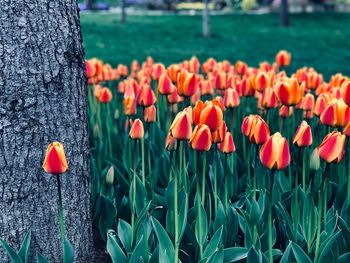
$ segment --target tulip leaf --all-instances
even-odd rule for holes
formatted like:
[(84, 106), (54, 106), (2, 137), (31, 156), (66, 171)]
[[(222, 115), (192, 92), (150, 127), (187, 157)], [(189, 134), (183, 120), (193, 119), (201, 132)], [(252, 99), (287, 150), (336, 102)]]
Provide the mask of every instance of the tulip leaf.
[(183, 235), (185, 230), (187, 221), (188, 205), (188, 197), (186, 192), (184, 196), (182, 199), (181, 205), (178, 217), (178, 221), (179, 227), (178, 236), (177, 240), (181, 241)]
[(329, 262), (329, 259), (327, 257), (328, 251), (329, 253), (335, 241), (338, 237), (339, 236), (341, 231), (338, 230), (323, 242), (320, 248), (320, 252), (317, 263), (328, 262)]
[(132, 246), (132, 230), (130, 225), (125, 221), (121, 219), (119, 219), (118, 226), (118, 236), (125, 249), (127, 252), (131, 252)]
[(151, 221), (155, 232), (159, 242), (159, 256), (160, 262), (164, 262), (165, 259), (166, 261), (167, 262), (172, 262), (174, 258), (174, 247), (167, 233), (160, 223), (156, 218), (152, 217), (151, 216)]
[(197, 210), (197, 216), (195, 226), (195, 233), (197, 241), (200, 246), (203, 246), (206, 240), (208, 231), (208, 225), (207, 220), (206, 213), (201, 203), (200, 198), (197, 194), (196, 199), (196, 205), (195, 209)]
[(111, 258), (113, 263), (125, 263), (127, 262), (127, 258), (124, 253), (122, 249), (119, 245), (117, 239), (117, 235), (113, 230), (109, 230), (107, 234), (107, 251), (109, 254)]
[(247, 257), (247, 263), (262, 263), (262, 256), (261, 252), (256, 250), (252, 247), (249, 251)]
[(202, 256), (203, 258), (210, 257), (214, 254), (217, 249), (222, 245), (223, 241), (223, 226), (221, 226), (215, 233), (209, 243), (205, 249), (203, 254)]
[(292, 250), (292, 243), (291, 240), (283, 254), (282, 259), (281, 257), (280, 263), (289, 263), (290, 261), (290, 253)]
[(149, 257), (148, 256), (148, 249), (146, 248), (147, 246), (147, 242), (143, 234), (138, 240), (139, 240), (135, 247), (134, 251), (133, 252), (129, 261), (129, 263), (136, 263), (141, 261), (142, 262), (148, 262)]
[(241, 260), (247, 257), (249, 249), (244, 247), (230, 247), (232, 248), (228, 248), (224, 249), (224, 262), (236, 262)]
[(50, 263), (50, 261), (44, 257), (41, 253), (38, 252), (37, 255), (37, 263)]
[(307, 255), (302, 249), (300, 246), (293, 242), (292, 241), (292, 245), (291, 245), (293, 253), (297, 262), (298, 263), (312, 263), (311, 259), (307, 256)]
[(0, 244), (4, 249), (9, 257), (11, 259), (12, 263), (23, 263), (22, 259), (21, 258), (16, 252), (14, 249), (9, 246), (7, 242), (1, 239), (0, 240)]
[(24, 238), (19, 251), (18, 250), (18, 254), (21, 258), (23, 263), (27, 263), (29, 259), (29, 251), (31, 239), (31, 231), (29, 230), (28, 234), (27, 232)]
[(350, 262), (350, 252), (348, 252), (338, 257), (338, 261), (336, 262), (341, 263), (346, 263)]
[(74, 259), (74, 251), (72, 246), (70, 242), (66, 236), (64, 236), (63, 245), (63, 262), (66, 263), (73, 263)]
[(216, 250), (214, 254), (209, 257), (206, 262), (207, 263), (223, 263), (224, 261), (224, 255), (223, 244), (221, 247)]

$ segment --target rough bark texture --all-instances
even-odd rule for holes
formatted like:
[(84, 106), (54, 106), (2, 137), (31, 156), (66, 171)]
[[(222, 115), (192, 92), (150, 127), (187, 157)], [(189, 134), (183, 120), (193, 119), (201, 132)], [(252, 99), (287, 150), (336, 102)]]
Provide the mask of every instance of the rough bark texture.
[(288, 8), (289, 10), (288, 4), (288, 0), (281, 0), (280, 13), (280, 22), (281, 26), (286, 27), (289, 25)]
[[(67, 235), (75, 249), (75, 262), (92, 262), (92, 240), (90, 210), (90, 199), (88, 183), (88, 140), (86, 114), (86, 83), (84, 75), (84, 57), (77, 4), (75, 0), (2, 0), (0, 6), (0, 182), (0, 236), (17, 249), (25, 233), (32, 229), (31, 262), (35, 260), (36, 252), (41, 252), (53, 262), (62, 262), (58, 220), (56, 179), (51, 175), (45, 174), (41, 167), (46, 149), (50, 142), (57, 140), (64, 144), (69, 165), (69, 171), (62, 176), (63, 204)], [(0, 248), (0, 262), (7, 262), (7, 258)]]
[(208, 0), (204, 0), (204, 4), (205, 4), (203, 12), (203, 36), (205, 37), (209, 37), (210, 35), (210, 20), (208, 4), (209, 1)]

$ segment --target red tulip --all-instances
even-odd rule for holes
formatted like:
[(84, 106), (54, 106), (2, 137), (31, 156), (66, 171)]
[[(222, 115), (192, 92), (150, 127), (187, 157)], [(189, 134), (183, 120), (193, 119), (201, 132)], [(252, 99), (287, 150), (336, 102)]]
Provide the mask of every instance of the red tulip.
[(109, 89), (105, 87), (106, 88), (100, 88), (97, 95), (97, 98), (100, 103), (109, 103), (112, 99), (112, 93)]
[(333, 132), (327, 135), (326, 136), (323, 140), (321, 144), (318, 148), (320, 157), (328, 163), (336, 163), (340, 162), (343, 157), (344, 153), (345, 141), (345, 135), (342, 135), (340, 132), (334, 131)]
[(156, 121), (156, 107), (153, 105), (150, 106), (145, 108), (144, 111), (144, 121), (148, 123), (151, 123)]
[(144, 107), (148, 107), (156, 103), (157, 100), (155, 95), (149, 84), (146, 83), (140, 88), (136, 97), (137, 104)]
[(242, 124), (241, 129), (242, 133), (249, 138), (249, 139), (252, 143), (260, 145), (261, 144), (265, 143), (268, 139), (270, 135), (270, 131), (265, 121), (258, 115), (250, 115), (246, 117), (245, 117)]
[(293, 140), (293, 144), (298, 146), (299, 147), (306, 147), (311, 145), (312, 143), (312, 135), (311, 128), (307, 123), (306, 121), (302, 121), (295, 134)]
[(212, 104), (214, 103), (209, 103), (209, 104), (205, 106), (205, 108), (201, 111), (200, 118), (200, 122), (201, 124), (205, 124), (209, 127), (211, 132), (213, 132), (217, 130), (221, 125), (223, 120), (223, 113), (219, 106)]
[(210, 130), (208, 126), (204, 124), (200, 124), (196, 126), (191, 137), (189, 141), (189, 143), (194, 150), (201, 151), (209, 151), (209, 148), (210, 150), (212, 144), (212, 140)]
[(226, 132), (225, 136), (224, 141), (218, 144), (218, 148), (222, 153), (229, 154), (235, 152), (236, 150), (232, 135), (230, 132)]
[(186, 140), (190, 139), (192, 134), (192, 130), (191, 117), (190, 117), (188, 112), (184, 111), (180, 111), (176, 116), (170, 127), (169, 131), (172, 136), (173, 137), (178, 140)]
[(158, 93), (164, 95), (168, 95), (174, 92), (175, 87), (171, 81), (167, 74), (162, 74), (159, 79), (158, 88)]
[(129, 134), (130, 138), (133, 139), (137, 140), (138, 139), (142, 139), (144, 135), (144, 127), (142, 121), (140, 119), (136, 119), (132, 124)]
[(61, 174), (67, 171), (68, 167), (68, 165), (65, 154), (64, 148), (62, 144), (58, 142), (52, 142), (48, 147), (46, 151), (46, 154), (45, 159), (43, 165), (43, 169), (48, 173), (56, 175)]
[(235, 88), (229, 88), (225, 90), (224, 97), (224, 101), (225, 107), (232, 108), (239, 106), (240, 102), (240, 100), (239, 95)]
[(290, 65), (291, 59), (291, 54), (288, 52), (284, 50), (282, 50), (278, 52), (276, 56), (276, 63), (280, 66), (285, 67)]

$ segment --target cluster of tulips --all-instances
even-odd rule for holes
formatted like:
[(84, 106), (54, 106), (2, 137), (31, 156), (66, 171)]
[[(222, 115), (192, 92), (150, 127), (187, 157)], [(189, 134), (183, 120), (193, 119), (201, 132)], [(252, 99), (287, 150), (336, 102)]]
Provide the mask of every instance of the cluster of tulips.
[(91, 188), (95, 223), (107, 244), (107, 250), (114, 262), (126, 262), (141, 257), (143, 261), (174, 262), (231, 262), (243, 260), (250, 262), (347, 262), (350, 256), (350, 216), (350, 179), (349, 164), (341, 160), (350, 158), (346, 145), (350, 130), (350, 79), (340, 74), (333, 75), (328, 82), (315, 69), (303, 67), (288, 76), (285, 70), (291, 62), (291, 54), (283, 50), (278, 52), (274, 63), (262, 62), (256, 69), (241, 61), (231, 64), (228, 60), (220, 61), (210, 58), (201, 64), (196, 57), (167, 67), (149, 57), (141, 64), (134, 60), (129, 68), (119, 64), (116, 69), (95, 58), (86, 61), (86, 74), (89, 82), (88, 95), (92, 153), (92, 175)]

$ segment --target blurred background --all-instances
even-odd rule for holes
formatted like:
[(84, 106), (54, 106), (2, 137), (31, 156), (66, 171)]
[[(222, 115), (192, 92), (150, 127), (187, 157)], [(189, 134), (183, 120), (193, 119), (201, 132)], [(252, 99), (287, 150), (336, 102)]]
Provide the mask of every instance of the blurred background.
[(81, 20), (86, 58), (97, 57), (114, 66), (120, 63), (130, 64), (133, 59), (142, 61), (148, 56), (167, 65), (181, 61), (195, 55), (202, 61), (209, 57), (213, 57), (219, 60), (227, 59), (232, 62), (242, 60), (253, 66), (264, 60), (273, 61), (278, 50), (285, 49), (291, 52), (293, 57), (290, 72), (294, 72), (298, 68), (305, 66), (314, 67), (328, 78), (332, 74), (339, 72), (350, 74), (348, 63), (350, 59), (349, 44), (350, 26), (350, 0), (210, 0), (206, 1), (138, 0), (80, 0), (79, 4), (81, 12)]

